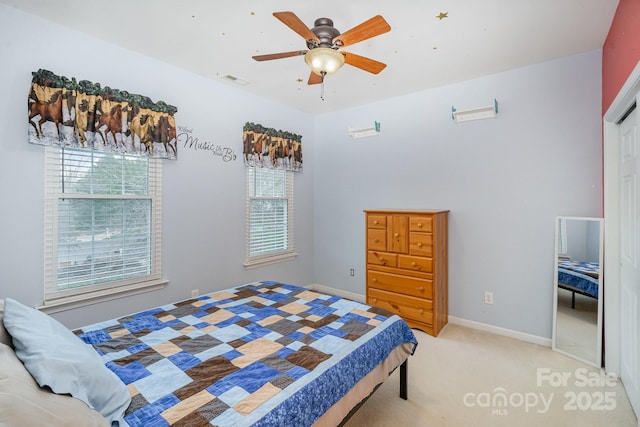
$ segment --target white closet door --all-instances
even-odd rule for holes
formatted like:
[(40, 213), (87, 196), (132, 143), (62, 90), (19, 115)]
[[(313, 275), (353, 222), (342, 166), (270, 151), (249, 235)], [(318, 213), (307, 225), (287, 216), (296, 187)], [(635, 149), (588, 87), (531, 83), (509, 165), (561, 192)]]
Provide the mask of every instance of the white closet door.
[(639, 247), (640, 243), (640, 186), (638, 180), (640, 165), (638, 122), (640, 115), (636, 109), (630, 113), (620, 125), (620, 234), (620, 286), (620, 323), (621, 378), (636, 415), (640, 415), (640, 353), (639, 349), (640, 317), (639, 307), (640, 283)]

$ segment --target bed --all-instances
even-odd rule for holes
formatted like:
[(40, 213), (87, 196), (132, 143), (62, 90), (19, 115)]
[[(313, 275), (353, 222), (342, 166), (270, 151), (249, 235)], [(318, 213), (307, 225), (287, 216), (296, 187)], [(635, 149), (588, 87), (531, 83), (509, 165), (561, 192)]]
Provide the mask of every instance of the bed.
[(575, 308), (575, 293), (598, 299), (599, 277), (599, 263), (578, 261), (574, 260), (562, 258), (558, 260), (558, 287), (572, 292), (572, 308)]
[[(93, 354), (106, 373), (119, 380), (126, 393), (88, 400), (115, 402), (103, 418), (130, 426), (207, 425), (234, 426), (339, 426), (396, 368), (400, 367), (400, 397), (406, 398), (406, 363), (418, 343), (414, 334), (403, 320), (389, 312), (354, 301), (283, 283), (262, 281), (220, 291), (80, 328), (68, 334)], [(26, 321), (9, 319), (8, 299), (4, 315), (4, 323), (15, 347), (26, 346), (12, 333), (25, 334), (15, 326)], [(0, 406), (5, 391), (0, 371)], [(56, 394), (58, 398), (76, 399)]]

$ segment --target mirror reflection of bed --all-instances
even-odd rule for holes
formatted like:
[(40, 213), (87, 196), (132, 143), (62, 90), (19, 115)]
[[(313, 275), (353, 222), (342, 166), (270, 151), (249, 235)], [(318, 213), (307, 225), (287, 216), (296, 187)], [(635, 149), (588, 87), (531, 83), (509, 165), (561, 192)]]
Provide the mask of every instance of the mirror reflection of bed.
[(601, 366), (602, 340), (601, 334), (602, 310), (602, 276), (601, 272), (602, 258), (602, 220), (597, 218), (558, 217), (556, 223), (556, 260), (554, 271), (554, 279), (555, 285), (553, 346), (555, 350), (596, 366)]

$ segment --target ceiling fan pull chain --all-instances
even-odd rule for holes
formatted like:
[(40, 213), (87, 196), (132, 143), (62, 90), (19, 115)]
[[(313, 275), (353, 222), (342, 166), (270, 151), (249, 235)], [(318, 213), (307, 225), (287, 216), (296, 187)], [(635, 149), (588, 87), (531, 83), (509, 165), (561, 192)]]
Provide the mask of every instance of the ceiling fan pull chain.
[(325, 100), (324, 95), (324, 78), (327, 72), (323, 71), (321, 73), (322, 80), (321, 83), (321, 100), (323, 101)]

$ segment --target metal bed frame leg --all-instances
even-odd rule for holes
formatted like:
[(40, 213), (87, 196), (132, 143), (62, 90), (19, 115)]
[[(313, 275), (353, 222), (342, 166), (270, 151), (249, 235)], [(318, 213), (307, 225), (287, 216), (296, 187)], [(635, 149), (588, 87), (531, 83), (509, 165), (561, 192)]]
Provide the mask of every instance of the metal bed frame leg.
[(408, 359), (401, 364), (400, 369), (400, 398), (407, 400), (407, 377)]

